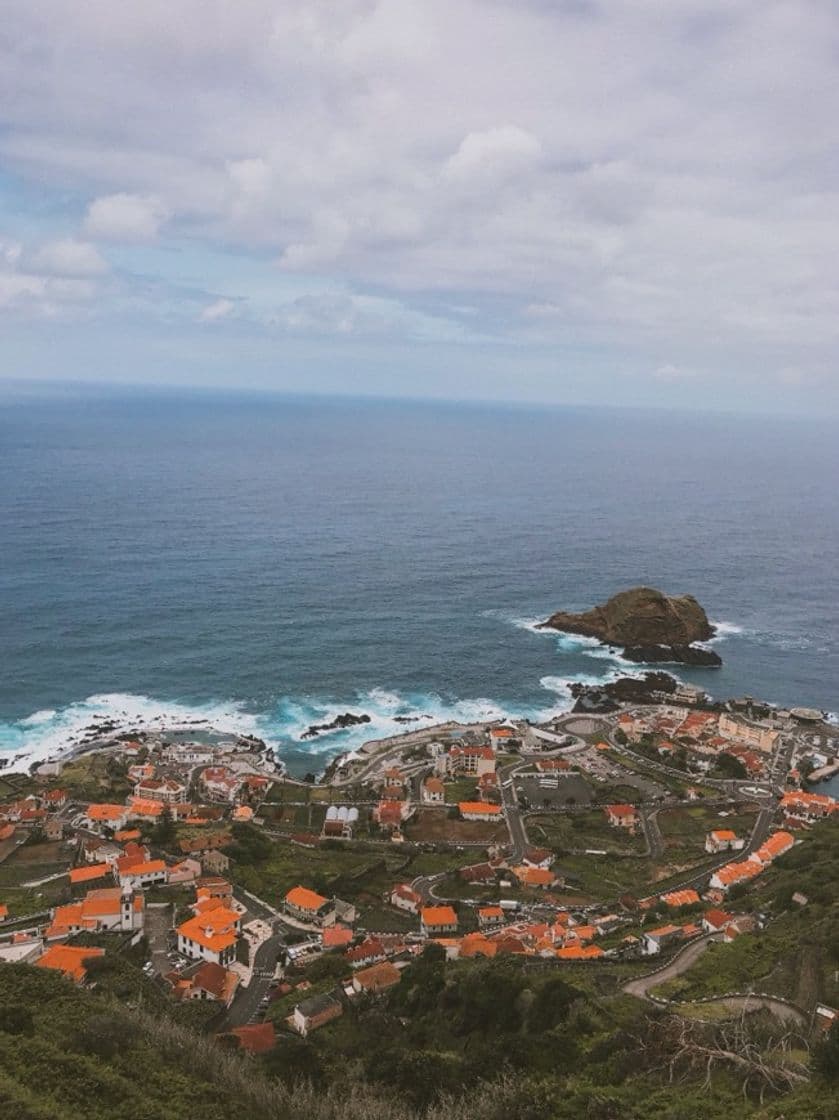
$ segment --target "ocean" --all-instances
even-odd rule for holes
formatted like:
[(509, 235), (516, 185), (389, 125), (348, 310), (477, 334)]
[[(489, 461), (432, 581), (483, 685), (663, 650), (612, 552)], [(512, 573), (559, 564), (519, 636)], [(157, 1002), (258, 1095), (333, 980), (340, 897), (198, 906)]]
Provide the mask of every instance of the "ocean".
[[(4, 387), (0, 395), (0, 750), (32, 761), (70, 743), (95, 716), (110, 716), (122, 725), (209, 719), (219, 730), (254, 732), (269, 741), (292, 772), (318, 771), (329, 758), (369, 739), (449, 717), (543, 716), (569, 707), (569, 682), (602, 680), (623, 670), (620, 660), (592, 643), (534, 630), (533, 623), (559, 608), (582, 609), (636, 583), (696, 596), (719, 627), (720, 670), (674, 670), (719, 697), (745, 694), (836, 711), (839, 674), (839, 445), (828, 420), (569, 407), (534, 407), (371, 400), (286, 398), (269, 394)], [(301, 741), (304, 728), (347, 710), (372, 716), (367, 726)]]

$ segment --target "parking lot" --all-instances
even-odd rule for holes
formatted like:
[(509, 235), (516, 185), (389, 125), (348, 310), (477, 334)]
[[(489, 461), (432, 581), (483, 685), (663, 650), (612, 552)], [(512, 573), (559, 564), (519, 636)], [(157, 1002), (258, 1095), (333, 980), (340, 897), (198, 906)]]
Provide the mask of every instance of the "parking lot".
[(516, 786), (521, 808), (560, 809), (571, 805), (586, 806), (591, 803), (593, 795), (592, 787), (579, 775), (560, 775), (562, 776), (524, 777), (516, 779)]

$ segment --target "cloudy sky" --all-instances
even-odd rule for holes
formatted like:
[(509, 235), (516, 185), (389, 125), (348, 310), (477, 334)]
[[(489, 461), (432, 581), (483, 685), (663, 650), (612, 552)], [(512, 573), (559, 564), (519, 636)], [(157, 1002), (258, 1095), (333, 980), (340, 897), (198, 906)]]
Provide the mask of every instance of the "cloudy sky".
[(276, 387), (284, 390), (540, 400), (839, 411), (839, 144), (839, 6), (832, 0), (146, 0), (133, 5), (94, 0), (4, 0), (0, 43), (0, 377)]

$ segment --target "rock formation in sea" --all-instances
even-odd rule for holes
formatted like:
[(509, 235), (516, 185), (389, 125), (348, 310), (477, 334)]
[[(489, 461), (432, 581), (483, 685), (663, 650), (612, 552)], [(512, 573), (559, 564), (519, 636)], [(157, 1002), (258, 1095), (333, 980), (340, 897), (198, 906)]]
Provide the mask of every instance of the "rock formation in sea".
[(693, 596), (670, 597), (658, 590), (646, 587), (638, 587), (616, 594), (605, 603), (583, 613), (556, 612), (540, 627), (596, 638), (605, 645), (621, 647), (624, 658), (639, 662), (675, 662), (699, 666), (716, 667), (723, 663), (715, 651), (693, 646), (695, 642), (707, 641), (716, 633), (704, 610)]
[(370, 723), (372, 718), (365, 712), (359, 715), (348, 712), (339, 715), (329, 723), (310, 725), (305, 732), (301, 735), (301, 739), (308, 739), (316, 737), (320, 734), (342, 729), (353, 726)]

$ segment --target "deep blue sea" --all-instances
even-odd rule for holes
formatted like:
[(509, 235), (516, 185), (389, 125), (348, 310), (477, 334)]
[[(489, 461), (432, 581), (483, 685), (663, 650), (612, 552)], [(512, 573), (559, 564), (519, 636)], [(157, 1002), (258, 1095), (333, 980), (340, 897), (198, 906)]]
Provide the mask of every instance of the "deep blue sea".
[[(265, 394), (24, 390), (0, 387), (0, 749), (42, 755), (70, 741), (97, 714), (135, 720), (208, 718), (223, 729), (252, 731), (271, 740), (294, 771), (316, 769), (338, 751), (401, 728), (393, 716), (536, 715), (568, 707), (568, 681), (600, 679), (622, 668), (605, 650), (529, 628), (557, 608), (581, 609), (639, 582), (696, 595), (721, 627), (722, 670), (676, 670), (720, 697), (749, 692), (776, 701), (839, 710), (839, 443), (829, 422), (655, 411), (282, 398)], [(370, 727), (301, 743), (305, 726), (348, 709), (373, 716)]]

